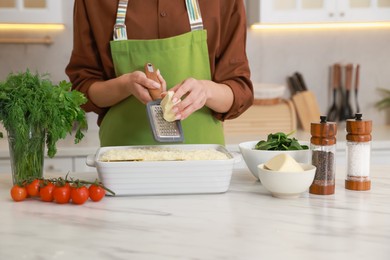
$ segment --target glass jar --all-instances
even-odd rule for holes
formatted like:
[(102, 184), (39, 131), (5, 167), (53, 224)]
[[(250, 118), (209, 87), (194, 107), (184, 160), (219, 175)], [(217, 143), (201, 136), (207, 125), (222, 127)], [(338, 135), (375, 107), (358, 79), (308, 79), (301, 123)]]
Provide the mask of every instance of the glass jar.
[(346, 135), (347, 143), (346, 149), (347, 165), (347, 171), (345, 183), (345, 188), (351, 190), (357, 190), (359, 191), (370, 190), (371, 186), (370, 173), (371, 140), (372, 121), (366, 121), (362, 120), (362, 113), (357, 113), (354, 119), (348, 119), (346, 123), (347, 137)]
[(311, 144), (312, 164), (316, 167), (316, 171), (313, 183), (310, 187), (309, 192), (313, 194), (322, 195), (327, 195), (334, 194), (335, 190), (335, 162), (336, 144), (336, 140), (337, 128), (336, 123), (332, 122), (327, 122), (327, 116), (320, 116), (320, 123), (311, 123)]
[(8, 138), (10, 157), (12, 174), (13, 184), (20, 183), (23, 181), (34, 178), (39, 178), (43, 176), (44, 153), (45, 149), (45, 131), (39, 127), (31, 127), (29, 131), (23, 135), (18, 134), (14, 131), (10, 130), (8, 132)]

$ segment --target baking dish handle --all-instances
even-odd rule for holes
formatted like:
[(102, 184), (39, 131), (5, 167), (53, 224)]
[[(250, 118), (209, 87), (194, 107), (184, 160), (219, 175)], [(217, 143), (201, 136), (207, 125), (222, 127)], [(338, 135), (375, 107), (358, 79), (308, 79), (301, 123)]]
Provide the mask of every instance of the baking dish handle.
[(88, 155), (86, 159), (86, 165), (92, 167), (96, 167), (95, 160), (95, 155)]
[(229, 153), (233, 156), (234, 162), (234, 164), (236, 164), (240, 162), (241, 162), (242, 158), (242, 157), (241, 153), (237, 152), (231, 152)]

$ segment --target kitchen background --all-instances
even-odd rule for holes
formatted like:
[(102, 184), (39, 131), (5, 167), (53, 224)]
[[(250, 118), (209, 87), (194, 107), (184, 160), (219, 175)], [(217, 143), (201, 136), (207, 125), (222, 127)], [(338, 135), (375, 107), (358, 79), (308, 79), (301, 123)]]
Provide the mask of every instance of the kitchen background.
[[(321, 113), (326, 114), (331, 102), (329, 75), (329, 67), (336, 62), (347, 63), (360, 63), (361, 71), (359, 101), (361, 109), (366, 119), (372, 119), (374, 125), (390, 124), (390, 109), (380, 111), (373, 105), (381, 99), (381, 94), (377, 89), (381, 87), (390, 89), (390, 28), (342, 29), (320, 30), (316, 29), (298, 30), (253, 30), (248, 27), (247, 44), (247, 51), (252, 73), (252, 79), (254, 83), (265, 83), (286, 84), (286, 77), (297, 71), (302, 73), (310, 90), (314, 93), (317, 98)], [(53, 39), (53, 43), (49, 45), (41, 44), (26, 44), (0, 43), (0, 80), (4, 80), (10, 72), (22, 71), (28, 68), (32, 71), (46, 72), (50, 74), (53, 81), (68, 80), (64, 70), (68, 62), (72, 48), (72, 24), (73, 1), (61, 1), (63, 18), (65, 29), (57, 32), (39, 32), (43, 35), (47, 34)], [(89, 129), (97, 129), (95, 115), (89, 114)], [(0, 32), (0, 38), (6, 37), (7, 32)], [(290, 95), (288, 88), (284, 96), (289, 99)]]

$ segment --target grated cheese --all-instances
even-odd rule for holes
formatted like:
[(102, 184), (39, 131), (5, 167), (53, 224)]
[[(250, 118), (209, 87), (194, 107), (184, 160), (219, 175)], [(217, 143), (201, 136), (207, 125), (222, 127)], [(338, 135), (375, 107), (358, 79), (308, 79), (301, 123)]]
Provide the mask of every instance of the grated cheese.
[(123, 149), (111, 149), (107, 151), (100, 156), (99, 160), (104, 162), (117, 161), (172, 161), (195, 160), (225, 160), (230, 158), (224, 153), (213, 149), (195, 150), (187, 150), (164, 148), (158, 148), (154, 147), (152, 148), (145, 148)]

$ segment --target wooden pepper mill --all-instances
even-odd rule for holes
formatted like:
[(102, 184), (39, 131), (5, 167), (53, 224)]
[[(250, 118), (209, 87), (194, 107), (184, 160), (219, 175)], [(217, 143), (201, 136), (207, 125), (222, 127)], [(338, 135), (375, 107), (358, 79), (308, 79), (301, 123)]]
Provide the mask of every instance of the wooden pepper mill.
[(328, 122), (326, 116), (320, 116), (320, 123), (311, 123), (311, 141), (312, 163), (316, 167), (316, 171), (314, 180), (312, 184), (309, 189), (309, 193), (320, 195), (327, 195), (334, 194), (335, 190), (335, 163), (336, 141), (337, 128), (336, 123), (332, 122)]

